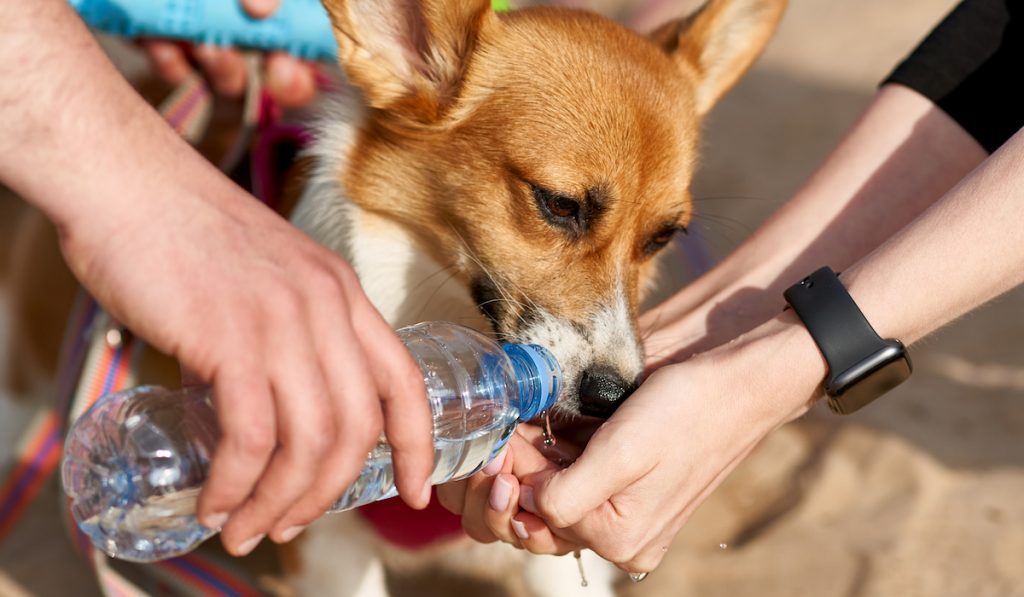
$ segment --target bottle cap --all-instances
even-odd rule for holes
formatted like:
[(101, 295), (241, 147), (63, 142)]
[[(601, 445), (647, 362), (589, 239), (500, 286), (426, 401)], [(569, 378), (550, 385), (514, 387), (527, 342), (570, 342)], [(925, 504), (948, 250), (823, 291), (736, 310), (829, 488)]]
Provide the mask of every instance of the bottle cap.
[(557, 399), (560, 388), (561, 369), (556, 359), (547, 349), (535, 344), (505, 344), (501, 347), (512, 359), (515, 367), (519, 386), (520, 410), (519, 420), (528, 421), (551, 407)]

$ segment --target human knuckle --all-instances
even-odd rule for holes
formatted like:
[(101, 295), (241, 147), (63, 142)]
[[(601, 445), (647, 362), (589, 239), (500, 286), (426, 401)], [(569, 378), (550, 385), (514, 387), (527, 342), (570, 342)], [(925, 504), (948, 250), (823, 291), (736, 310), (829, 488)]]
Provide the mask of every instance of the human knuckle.
[(316, 520), (322, 513), (326, 512), (332, 501), (330, 498), (321, 497), (314, 502), (301, 504), (288, 513), (289, 526), (307, 526)]
[(476, 521), (464, 516), (462, 519), (462, 527), (467, 536), (480, 543), (492, 543), (498, 540), (496, 536), (483, 526)]
[(406, 360), (397, 373), (395, 377), (398, 392), (404, 397), (408, 399), (420, 399), (425, 391), (423, 372), (417, 365), (410, 360)]
[(311, 291), (313, 292), (317, 299), (344, 299), (343, 288), (339, 279), (330, 268), (317, 265), (311, 268), (303, 277), (304, 282)]
[(300, 294), (298, 290), (285, 280), (281, 280), (278, 285), (271, 290), (267, 291), (266, 298), (272, 313), (293, 319), (296, 318), (302, 309), (302, 302)]
[(381, 436), (382, 426), (362, 421), (355, 421), (350, 418), (341, 422), (339, 436), (344, 442), (349, 449), (366, 450), (371, 449), (379, 440)]
[(241, 454), (251, 457), (261, 457), (270, 453), (274, 448), (276, 442), (272, 431), (265, 425), (256, 423), (236, 430), (228, 438), (230, 445)]
[(616, 564), (625, 564), (631, 562), (636, 557), (638, 552), (637, 548), (620, 540), (616, 540), (605, 544), (597, 544), (592, 546), (593, 550), (604, 559)]
[(286, 508), (289, 501), (287, 497), (282, 492), (273, 490), (264, 482), (260, 482), (253, 490), (251, 496), (251, 503), (260, 505), (251, 509), (252, 515), (250, 518), (259, 524), (264, 526), (269, 525), (268, 514), (270, 518), (275, 517), (272, 513), (282, 513)]
[(302, 433), (303, 452), (313, 458), (320, 458), (329, 452), (334, 445), (336, 436), (334, 432), (334, 426), (328, 422), (317, 422), (307, 433)]
[(663, 553), (659, 550), (652, 551), (648, 550), (634, 556), (627, 564), (633, 570), (642, 572), (646, 572), (654, 570), (659, 566), (663, 557)]
[(304, 432), (309, 435), (318, 442), (323, 442), (325, 448), (332, 446), (338, 433), (338, 425), (327, 404), (323, 404), (321, 408), (316, 409), (311, 417), (311, 421), (306, 422), (308, 426)]
[(437, 488), (437, 496), (439, 504), (451, 513), (458, 515), (462, 514), (462, 507), (464, 502), (460, 498), (459, 489), (445, 485), (439, 485)]
[(334, 273), (337, 279), (342, 285), (343, 289), (348, 289), (359, 285), (358, 277), (353, 269), (347, 263), (342, 263), (334, 268)]
[(573, 522), (562, 510), (559, 504), (543, 498), (539, 496), (536, 502), (537, 514), (551, 526), (555, 528), (565, 528), (571, 526)]
[(633, 525), (618, 524), (613, 528), (616, 528), (616, 533), (627, 550), (631, 551), (633, 558), (639, 552), (647, 536), (644, 531)]

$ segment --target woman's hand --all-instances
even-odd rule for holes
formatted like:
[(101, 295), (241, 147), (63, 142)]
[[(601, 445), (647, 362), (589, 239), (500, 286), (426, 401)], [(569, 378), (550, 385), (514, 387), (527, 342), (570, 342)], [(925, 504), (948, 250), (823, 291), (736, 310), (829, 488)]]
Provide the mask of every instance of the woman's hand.
[[(245, 91), (247, 71), (244, 59), (240, 50), (209, 45), (191, 45), (167, 40), (148, 39), (141, 42), (155, 70), (161, 78), (173, 85), (179, 85), (191, 72), (190, 59), (201, 67), (217, 93), (230, 98), (240, 98)], [(286, 107), (300, 107), (312, 101), (316, 93), (316, 65), (300, 60), (284, 52), (270, 52), (266, 58), (264, 78), (267, 90), (279, 105)], [(278, 8), (281, 0), (242, 0), (242, 7), (254, 18), (267, 18)]]
[(655, 371), (593, 436), (580, 456), (565, 469), (546, 461), (535, 443), (521, 440), (513, 441), (497, 476), (478, 475), (468, 481), (464, 493), (444, 502), (454, 511), (463, 513), (466, 531), (480, 541), (502, 540), (535, 553), (565, 553), (585, 546), (629, 573), (653, 571), (687, 518), (769, 432), (804, 412), (818, 395), (826, 367), (811, 338), (789, 312), (725, 347)]
[(654, 571), (683, 524), (703, 501), (770, 431), (805, 412), (818, 394), (825, 364), (808, 334), (789, 313), (725, 347), (655, 371), (595, 434), (575, 463), (561, 471), (542, 470), (522, 480), (521, 494), (533, 493), (533, 504), (521, 499), (521, 504), (540, 516), (557, 536), (577, 541), (628, 572)]
[(538, 554), (563, 554), (581, 548), (570, 541), (554, 535), (539, 517), (520, 509), (521, 491), (519, 479), (544, 472), (553, 472), (562, 469), (561, 463), (569, 463), (578, 457), (581, 449), (564, 439), (560, 439), (551, 447), (544, 446), (541, 428), (521, 423), (501, 453), (480, 472), (467, 479), (437, 486), (439, 502), (453, 513), (461, 515), (464, 530), (472, 538), (485, 544), (499, 540)]

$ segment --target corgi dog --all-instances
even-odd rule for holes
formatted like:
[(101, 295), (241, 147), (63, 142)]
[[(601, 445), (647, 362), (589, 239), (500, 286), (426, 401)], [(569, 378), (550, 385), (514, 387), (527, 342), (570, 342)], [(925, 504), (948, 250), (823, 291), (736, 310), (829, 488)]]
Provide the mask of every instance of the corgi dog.
[[(561, 421), (608, 417), (636, 386), (644, 361), (636, 320), (640, 303), (651, 285), (660, 253), (693, 217), (689, 186), (697, 163), (701, 119), (758, 57), (781, 18), (786, 0), (709, 0), (695, 12), (642, 35), (589, 12), (542, 7), (495, 13), (487, 0), (323, 0), (336, 34), (345, 82), (323, 102), (314, 143), (309, 150), (291, 219), (304, 232), (350, 261), (371, 301), (395, 328), (427, 320), (453, 320), (509, 341), (542, 344), (554, 354), (563, 369), (561, 392), (552, 414)], [(510, 595), (609, 596), (624, 575), (592, 553), (582, 553), (589, 587), (583, 589), (573, 557), (533, 556), (501, 544), (481, 544), (455, 532), (411, 550), (387, 528), (428, 516), (452, 516), (434, 509), (425, 513), (336, 514), (319, 519), (279, 552), (285, 576), (280, 593), (319, 596), (368, 597), (388, 594), (388, 575), (440, 574), (454, 579), (449, 595), (493, 594), (488, 585)], [(60, 258), (55, 232), (38, 213), (19, 208), (9, 245), (0, 246), (0, 256), (14, 265), (0, 269), (0, 283), (6, 287), (8, 350), (0, 363), (0, 389), (13, 395), (52, 390), (52, 369), (76, 285)], [(178, 367), (158, 358), (140, 373), (141, 380), (167, 383)]]
[[(636, 386), (644, 360), (637, 328), (638, 305), (651, 282), (659, 253), (693, 216), (689, 187), (697, 161), (701, 120), (758, 56), (778, 24), (786, 0), (711, 0), (692, 14), (642, 36), (593, 13), (546, 7), (495, 13), (487, 0), (323, 0), (338, 40), (340, 64), (351, 87), (326, 100), (306, 182), (291, 218), (295, 225), (351, 262), (367, 295), (395, 328), (431, 319), (456, 321), (506, 340), (547, 346), (563, 367), (564, 383), (553, 413), (560, 419), (609, 416)], [(290, 579), (303, 595), (385, 595), (385, 570), (446, 569), (455, 574), (499, 582), (519, 594), (611, 596), (618, 574), (594, 555), (585, 556), (590, 587), (582, 589), (574, 559), (525, 555), (507, 546), (473, 544), (463, 536), (410, 552), (381, 539), (355, 515), (326, 516), (306, 530), (290, 551)]]

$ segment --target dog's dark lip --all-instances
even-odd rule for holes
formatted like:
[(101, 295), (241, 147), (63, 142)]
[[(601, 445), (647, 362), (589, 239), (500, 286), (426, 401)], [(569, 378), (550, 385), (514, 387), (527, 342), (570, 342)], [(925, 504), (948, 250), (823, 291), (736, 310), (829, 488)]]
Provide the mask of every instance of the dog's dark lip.
[(622, 403), (609, 403), (598, 408), (591, 405), (581, 405), (580, 410), (581, 416), (603, 420), (610, 418), (621, 404)]

